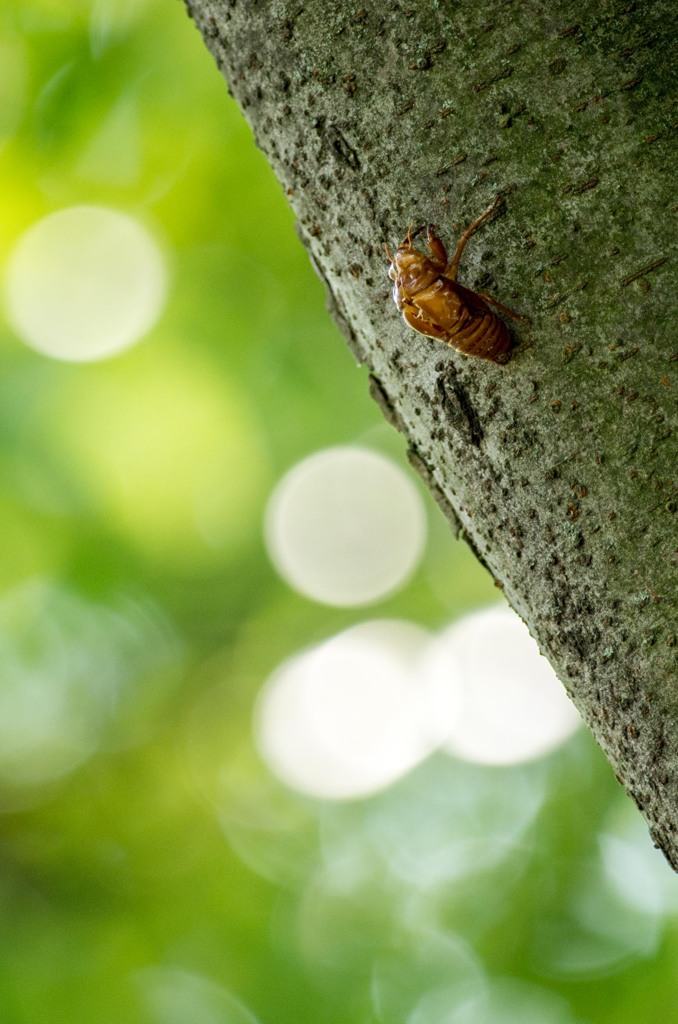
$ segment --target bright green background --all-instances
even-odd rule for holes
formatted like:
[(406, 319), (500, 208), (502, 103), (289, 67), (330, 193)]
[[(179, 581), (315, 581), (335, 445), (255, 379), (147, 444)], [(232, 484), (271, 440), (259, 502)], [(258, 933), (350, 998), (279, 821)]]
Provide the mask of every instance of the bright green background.
[[(424, 562), (407, 589), (368, 610), (334, 610), (299, 597), (275, 575), (262, 546), (262, 517), (272, 486), (295, 461), (330, 444), (359, 442), (406, 464), (402, 444), (367, 397), (367, 383), (324, 309), (324, 296), (295, 233), (290, 210), (190, 20), (179, 2), (5, 0), (0, 9), (0, 257), (2, 265), (22, 231), (50, 212), (85, 202), (137, 215), (163, 244), (170, 264), (171, 295), (158, 325), (136, 348), (108, 362), (88, 366), (54, 362), (28, 350), (3, 321), (0, 339), (0, 681), (75, 679), (71, 713), (97, 738), (74, 770), (45, 784), (0, 775), (1, 878), (0, 1015), (1, 1024), (252, 1024), (509, 1024), (620, 1024), (677, 1020), (678, 889), (600, 754), (584, 732), (546, 761), (510, 770), (471, 768), (439, 754), (377, 798), (337, 805), (306, 799), (282, 788), (260, 763), (251, 738), (251, 707), (262, 682), (283, 658), (366, 617), (402, 617), (437, 630), (467, 610), (498, 600), (496, 589), (462, 544), (453, 541), (429, 497), (430, 538)], [(197, 538), (185, 510), (195, 452), (211, 446), (224, 452), (230, 469), (220, 542), (212, 547)], [(601, 880), (599, 831), (630, 837), (627, 883), (655, 900), (654, 911), (630, 907)], [(463, 1009), (470, 971), (488, 978), (494, 1003)], [(456, 868), (464, 841), (489, 851), (496, 862), (476, 872)], [(135, 474), (127, 491), (116, 480), (117, 460), (134, 453)], [(192, 446), (183, 443), (187, 423), (196, 424)]]

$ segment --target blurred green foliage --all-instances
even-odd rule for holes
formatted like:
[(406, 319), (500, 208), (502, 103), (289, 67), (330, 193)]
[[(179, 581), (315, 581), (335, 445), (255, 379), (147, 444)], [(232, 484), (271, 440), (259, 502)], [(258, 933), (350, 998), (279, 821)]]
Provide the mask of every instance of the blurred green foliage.
[[(676, 1019), (677, 888), (592, 741), (583, 733), (542, 763), (504, 770), (472, 767), (437, 754), (380, 796), (337, 805), (295, 795), (273, 779), (256, 754), (251, 732), (252, 705), (263, 682), (281, 659), (366, 617), (401, 617), (436, 630), (467, 610), (498, 599), (492, 582), (448, 531), (429, 498), (430, 535), (425, 560), (408, 587), (366, 611), (320, 607), (291, 591), (272, 569), (262, 545), (262, 516), (275, 480), (300, 458), (331, 444), (360, 443), (381, 451), (405, 467), (404, 449), (367, 397), (366, 380), (333, 326), (283, 196), (182, 5), (150, 0), (26, 0), (0, 7), (0, 259), (4, 262), (23, 230), (53, 210), (90, 202), (138, 216), (163, 246), (170, 266), (170, 297), (160, 321), (136, 347), (110, 361), (86, 365), (57, 362), (34, 353), (2, 323), (0, 394), (0, 717), (0, 897), (5, 938), (0, 949), (0, 1020), (5, 1024), (253, 1024), (505, 1024), (621, 1024)], [(220, 529), (202, 534), (190, 518), (195, 466), (207, 451), (220, 468), (213, 481)]]

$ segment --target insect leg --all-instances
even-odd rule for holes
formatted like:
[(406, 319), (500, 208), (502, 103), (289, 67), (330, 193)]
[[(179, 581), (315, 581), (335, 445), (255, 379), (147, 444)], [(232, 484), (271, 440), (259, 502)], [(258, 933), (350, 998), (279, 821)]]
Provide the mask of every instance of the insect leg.
[(434, 232), (433, 228), (430, 224), (427, 229), (427, 241), (429, 249), (435, 262), (439, 264), (444, 268), (447, 264), (447, 253), (443, 243)]
[(445, 271), (445, 276), (455, 281), (458, 267), (463, 251), (470, 237), (490, 218), (502, 201), (503, 197), (498, 194), (486, 211), (471, 224), (462, 235), (458, 242), (452, 259)]
[(478, 293), (482, 299), (505, 315), (517, 321), (529, 324), (532, 322), (529, 319), (515, 312), (501, 304), (491, 296), (485, 293)]
[(424, 230), (424, 225), (420, 226), (415, 229), (411, 223), (406, 234), (406, 236), (401, 243), (401, 248), (403, 247), (412, 248), (413, 239)]

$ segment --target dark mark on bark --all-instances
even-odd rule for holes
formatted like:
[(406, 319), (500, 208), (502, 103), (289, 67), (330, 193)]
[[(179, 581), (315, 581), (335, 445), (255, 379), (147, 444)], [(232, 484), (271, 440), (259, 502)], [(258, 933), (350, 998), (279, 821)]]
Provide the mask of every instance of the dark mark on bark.
[(462, 438), (466, 442), (476, 447), (480, 446), (484, 435), (480, 421), (463, 386), (453, 371), (441, 376), (436, 384), (442, 408), (450, 425)]
[(549, 268), (555, 267), (568, 258), (568, 253), (560, 253), (547, 262), (540, 264), (535, 272), (535, 276), (540, 276), (543, 272)]
[(333, 153), (338, 160), (356, 171), (360, 168), (360, 160), (357, 153), (349, 143), (336, 125), (329, 125), (325, 130), (325, 137)]
[(502, 70), (502, 71), (487, 79), (477, 83), (472, 86), (472, 91), (475, 93), (481, 92), (488, 87), (493, 84), (509, 77), (513, 74), (513, 69), (510, 65)]
[(588, 284), (588, 280), (583, 280), (576, 285), (575, 287), (564, 293), (557, 294), (551, 297), (547, 301), (548, 308), (552, 308), (558, 305), (565, 300), (578, 291), (584, 290)]
[(559, 33), (560, 38), (572, 38), (575, 42), (580, 43), (584, 40), (584, 34), (580, 24), (575, 24)]
[(572, 194), (573, 195), (580, 195), (596, 187), (599, 183), (600, 179), (594, 176), (583, 183), (577, 185), (571, 184), (565, 187), (562, 191), (562, 195)]
[(629, 275), (621, 280), (620, 285), (622, 287), (626, 286), (646, 274), (658, 268), (667, 262), (667, 257), (661, 257), (637, 271)]
[(461, 153), (450, 162), (444, 165), (436, 172), (436, 176), (441, 176), (462, 163), (467, 159), (468, 155), (467, 153)]

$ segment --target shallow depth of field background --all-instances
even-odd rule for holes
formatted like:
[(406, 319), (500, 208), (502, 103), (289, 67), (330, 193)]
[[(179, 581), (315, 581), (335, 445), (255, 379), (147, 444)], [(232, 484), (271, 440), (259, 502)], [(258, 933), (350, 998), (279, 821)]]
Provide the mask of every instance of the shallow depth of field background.
[(0, 1020), (5, 1024), (503, 1024), (620, 1024), (677, 1020), (678, 882), (650, 842), (643, 823), (488, 575), (457, 540), (407, 464), (403, 445), (368, 398), (366, 370), (357, 367), (332, 322), (281, 192), (182, 5), (150, 0), (27, 0), (0, 6), (0, 362), (0, 906)]

